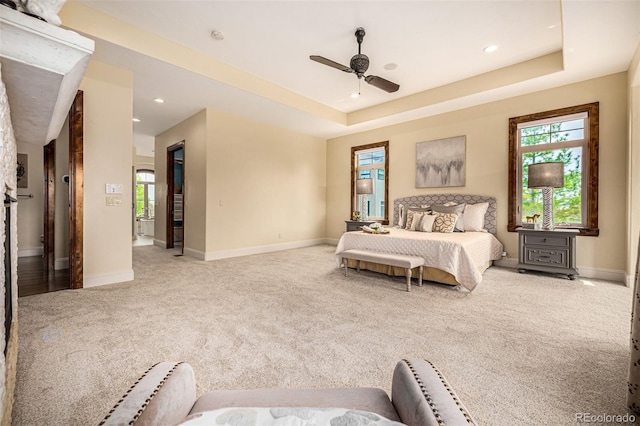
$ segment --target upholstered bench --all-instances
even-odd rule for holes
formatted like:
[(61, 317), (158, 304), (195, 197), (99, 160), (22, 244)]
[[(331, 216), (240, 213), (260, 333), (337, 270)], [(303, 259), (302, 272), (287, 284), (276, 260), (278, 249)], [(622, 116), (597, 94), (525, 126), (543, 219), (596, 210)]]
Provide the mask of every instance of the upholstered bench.
[[(196, 398), (196, 385), (194, 371), (188, 363), (163, 362), (155, 365), (143, 374), (99, 423), (104, 426), (127, 425), (171, 426), (180, 424), (191, 425), (239, 424), (266, 425), (283, 424), (283, 419), (293, 421), (299, 416), (314, 424), (348, 424), (434, 426), (470, 426), (476, 423), (445, 378), (430, 361), (417, 359), (399, 361), (394, 370), (391, 387), (391, 398), (383, 389), (362, 387), (344, 388), (224, 390), (212, 390)], [(329, 414), (335, 422), (323, 421)]]
[(418, 281), (418, 285), (422, 287), (422, 276), (424, 259), (415, 256), (378, 252), (366, 250), (349, 249), (337, 254), (341, 257), (345, 272), (345, 276), (347, 276), (348, 267), (347, 262), (348, 259), (356, 260), (358, 262), (357, 267), (358, 273), (360, 268), (360, 261), (370, 262), (405, 268), (407, 280), (407, 291), (411, 292), (411, 283), (412, 269), (419, 267)]

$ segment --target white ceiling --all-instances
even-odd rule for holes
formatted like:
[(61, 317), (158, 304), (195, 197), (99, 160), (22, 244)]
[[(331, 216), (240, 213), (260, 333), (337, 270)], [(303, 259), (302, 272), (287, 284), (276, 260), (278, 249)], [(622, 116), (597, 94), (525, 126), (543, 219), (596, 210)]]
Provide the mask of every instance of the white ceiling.
[[(555, 52), (562, 51), (565, 70), (480, 93), (395, 113), (359, 124), (347, 126), (226, 84), (98, 39), (94, 59), (131, 70), (134, 74), (134, 115), (143, 121), (134, 124), (135, 144), (148, 152), (154, 136), (204, 108), (209, 107), (325, 138), (333, 137), (547, 88), (627, 70), (640, 38), (640, 1), (529, 0), (515, 1), (204, 1), (107, 1), (79, 0), (77, 2), (208, 56), (214, 59), (344, 113), (348, 113), (401, 98)], [(361, 49), (372, 61), (368, 72), (400, 84), (400, 91), (390, 94), (362, 82), (360, 98), (352, 99), (349, 95), (358, 89), (358, 78), (309, 60), (309, 55), (320, 55), (346, 65), (357, 50), (354, 32), (360, 25), (367, 31)], [(491, 43), (499, 46), (496, 52), (487, 55), (482, 49)], [(217, 42), (210, 35), (213, 30), (221, 31), (226, 38)], [(154, 96), (167, 99), (162, 106), (153, 102)], [(388, 63), (398, 64), (395, 70), (384, 69)]]

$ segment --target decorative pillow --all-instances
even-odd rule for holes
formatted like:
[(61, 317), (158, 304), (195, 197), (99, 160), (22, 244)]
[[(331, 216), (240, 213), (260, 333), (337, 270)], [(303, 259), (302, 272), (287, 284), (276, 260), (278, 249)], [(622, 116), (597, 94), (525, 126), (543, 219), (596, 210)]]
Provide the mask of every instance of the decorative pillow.
[(409, 230), (413, 231), (417, 231), (420, 230), (420, 224), (425, 213), (421, 212), (413, 212), (413, 217), (411, 225), (409, 229)]
[(484, 227), (484, 220), (489, 204), (485, 202), (485, 203), (470, 204), (466, 205), (464, 212), (463, 219), (463, 225), (465, 231), (488, 232)]
[(457, 232), (464, 232), (465, 228), (463, 222), (463, 213), (466, 205), (467, 204), (464, 203), (452, 206), (438, 205), (430, 206), (434, 212), (445, 213), (453, 213), (457, 215), (457, 220), (455, 224), (454, 231)]
[(424, 214), (422, 218), (422, 220), (419, 226), (418, 230), (422, 232), (432, 232), (433, 226), (436, 216), (428, 214)]
[(288, 407), (227, 407), (219, 409), (201, 412), (188, 416), (185, 421), (179, 424), (192, 426), (201, 425), (253, 425), (270, 426), (337, 425), (399, 426), (404, 424), (392, 421), (378, 414), (372, 412), (342, 408)]
[(431, 210), (427, 208), (415, 207), (408, 207), (405, 223), (404, 229), (411, 230), (412, 221), (413, 219), (413, 215), (416, 213), (423, 213), (428, 212)]
[(399, 228), (403, 228), (404, 226), (405, 215), (404, 206), (403, 204), (399, 204), (398, 209), (398, 226)]
[(454, 213), (435, 213), (435, 218), (432, 230), (433, 232), (450, 233), (454, 232), (455, 225), (458, 218), (458, 215)]

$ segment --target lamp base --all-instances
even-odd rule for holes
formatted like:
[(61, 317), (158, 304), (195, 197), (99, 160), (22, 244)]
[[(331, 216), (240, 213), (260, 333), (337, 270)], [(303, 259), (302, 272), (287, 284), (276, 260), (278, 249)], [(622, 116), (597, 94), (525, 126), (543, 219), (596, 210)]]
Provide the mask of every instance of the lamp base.
[(367, 194), (362, 194), (362, 209), (361, 220), (363, 221), (367, 221), (368, 219), (368, 205)]
[(542, 189), (543, 193), (543, 218), (542, 229), (547, 230), (554, 230), (553, 209), (553, 187), (546, 187)]

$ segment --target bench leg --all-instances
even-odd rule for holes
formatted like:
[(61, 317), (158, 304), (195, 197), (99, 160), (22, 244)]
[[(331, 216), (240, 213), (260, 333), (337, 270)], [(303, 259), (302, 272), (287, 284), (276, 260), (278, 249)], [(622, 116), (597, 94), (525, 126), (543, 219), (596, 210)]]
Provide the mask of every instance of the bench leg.
[(411, 290), (411, 281), (412, 269), (410, 268), (406, 268), (407, 286), (407, 292), (410, 292)]
[(344, 257), (342, 259), (342, 265), (343, 263), (345, 277), (347, 277), (348, 265), (348, 259)]
[(358, 260), (357, 261), (357, 271), (359, 274), (360, 270), (360, 262), (362, 261)]
[(419, 266), (419, 279), (418, 284), (420, 288), (422, 286), (423, 274), (423, 265)]

